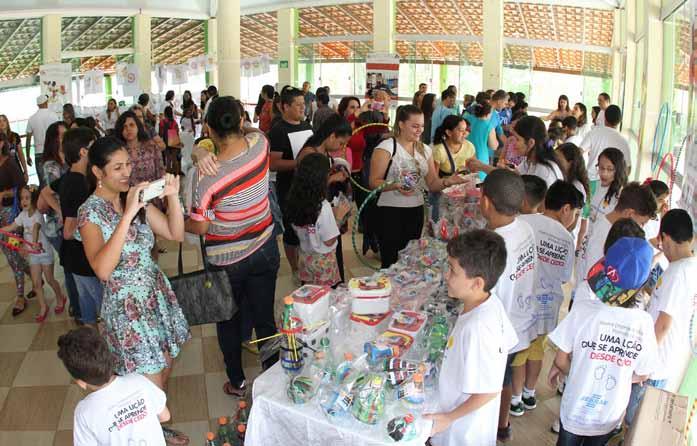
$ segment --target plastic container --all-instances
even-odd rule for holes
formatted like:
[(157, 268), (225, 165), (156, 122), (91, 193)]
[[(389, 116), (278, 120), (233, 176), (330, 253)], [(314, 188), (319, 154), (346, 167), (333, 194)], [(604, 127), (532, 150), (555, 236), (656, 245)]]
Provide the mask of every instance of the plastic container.
[(410, 335), (403, 333), (387, 330), (378, 336), (376, 342), (380, 344), (390, 346), (394, 346), (398, 347), (399, 351), (399, 356), (403, 355), (410, 348), (413, 343), (413, 339)]
[(390, 306), (389, 306), (392, 289), (390, 280), (385, 276), (379, 276), (376, 278), (355, 278), (350, 280), (348, 287), (352, 296), (351, 309), (352, 313), (359, 315), (372, 315), (381, 314), (389, 312)]
[(294, 404), (300, 405), (305, 404), (312, 400), (316, 394), (319, 386), (319, 379), (315, 377), (301, 375), (293, 377), (289, 382), (287, 389), (287, 395)]
[(415, 339), (422, 331), (427, 320), (427, 316), (424, 312), (408, 311), (399, 311), (394, 314), (389, 326), (389, 330), (396, 332), (405, 333)]
[(311, 285), (306, 285), (291, 293), (294, 303), (294, 308), (298, 317), (302, 320), (306, 330), (312, 330), (319, 322), (327, 320), (328, 316), (331, 291), (330, 287), (326, 287)]
[(355, 418), (360, 421), (367, 424), (378, 424), (385, 411), (385, 386), (386, 382), (384, 376), (380, 374), (370, 374), (365, 380), (358, 390), (354, 399), (352, 408), (352, 412)]

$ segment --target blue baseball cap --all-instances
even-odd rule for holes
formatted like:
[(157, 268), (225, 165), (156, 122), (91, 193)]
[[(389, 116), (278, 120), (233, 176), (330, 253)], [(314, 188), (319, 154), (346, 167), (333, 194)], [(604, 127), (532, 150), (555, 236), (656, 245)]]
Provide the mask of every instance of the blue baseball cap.
[(651, 246), (644, 238), (632, 237), (623, 237), (616, 241), (608, 250), (605, 257), (596, 263), (588, 273), (587, 280), (592, 290), (600, 300), (611, 305), (631, 306), (637, 291), (645, 284), (649, 276), (653, 259), (653, 250)]

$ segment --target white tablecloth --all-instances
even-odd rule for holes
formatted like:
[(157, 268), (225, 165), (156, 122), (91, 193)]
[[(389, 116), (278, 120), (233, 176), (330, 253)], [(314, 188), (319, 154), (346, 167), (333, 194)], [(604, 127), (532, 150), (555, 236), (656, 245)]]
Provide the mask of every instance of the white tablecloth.
[(278, 363), (256, 379), (253, 388), (253, 401), (245, 442), (245, 446), (361, 446), (388, 445), (423, 446), (431, 430), (431, 422), (417, 417), (416, 423), (419, 434), (417, 438), (409, 442), (400, 442), (396, 443), (387, 436), (384, 419), (373, 427), (356, 421), (347, 427), (336, 426), (328, 420), (318, 404), (314, 401), (304, 405), (295, 405), (286, 396), (286, 386), (288, 379)]

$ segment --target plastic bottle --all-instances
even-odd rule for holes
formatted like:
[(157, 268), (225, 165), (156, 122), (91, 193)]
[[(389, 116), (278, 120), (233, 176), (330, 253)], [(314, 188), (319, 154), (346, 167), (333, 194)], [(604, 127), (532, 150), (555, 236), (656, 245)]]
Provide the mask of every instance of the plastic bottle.
[(425, 400), (424, 375), (421, 373), (415, 373), (413, 376), (397, 389), (397, 399), (402, 401), (403, 405), (409, 408), (418, 409), (422, 407)]
[(297, 316), (293, 307), (293, 298), (287, 295), (284, 299), (284, 308), (282, 318), (281, 332), (284, 334), (281, 337), (280, 358), (282, 369), (289, 375), (294, 376), (300, 373), (305, 363), (303, 355), (303, 349), (301, 341), (302, 322)]
[(218, 420), (218, 433), (217, 435), (219, 443), (223, 443), (231, 441), (231, 433), (230, 429), (228, 425), (228, 418), (224, 416), (220, 416)]
[(205, 446), (219, 446), (219, 444), (216, 440), (216, 435), (212, 432), (208, 432), (206, 435), (206, 441)]
[(246, 426), (249, 414), (249, 411), (247, 403), (245, 400), (240, 400), (238, 404), (238, 409), (235, 420), (235, 424), (239, 425), (241, 424)]
[(385, 387), (386, 381), (383, 374), (370, 374), (357, 390), (352, 407), (352, 412), (355, 418), (360, 421), (367, 424), (376, 424), (385, 412)]
[(320, 344), (318, 350), (315, 354), (315, 359), (312, 365), (312, 375), (318, 377), (322, 385), (333, 382), (336, 371), (330, 349), (330, 342), (328, 338), (325, 337), (320, 340)]
[(239, 445), (242, 446), (244, 445), (245, 438), (246, 432), (246, 426), (245, 424), (241, 424), (237, 426), (237, 437), (239, 441)]
[(346, 378), (350, 373), (353, 367), (353, 354), (349, 352), (344, 352), (344, 361), (339, 364), (336, 368), (336, 384), (342, 384)]

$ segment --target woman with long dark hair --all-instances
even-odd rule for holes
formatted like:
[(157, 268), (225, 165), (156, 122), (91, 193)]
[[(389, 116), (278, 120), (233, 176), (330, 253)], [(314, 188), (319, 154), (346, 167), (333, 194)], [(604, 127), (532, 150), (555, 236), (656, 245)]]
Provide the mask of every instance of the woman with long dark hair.
[(98, 118), (97, 127), (102, 133), (106, 135), (112, 133), (119, 116), (119, 109), (116, 101), (114, 98), (110, 98), (107, 103), (107, 107), (105, 111), (99, 114)]
[(130, 178), (130, 184), (134, 185), (146, 182), (157, 180), (163, 177), (165, 173), (165, 169), (162, 156), (159, 150), (153, 141), (149, 136), (143, 124), (132, 111), (126, 111), (119, 118), (115, 127), (115, 136), (122, 141), (130, 156), (132, 166), (132, 170)]
[[(590, 182), (588, 176), (586, 165), (581, 149), (574, 144), (570, 143), (564, 143), (557, 147), (555, 151), (561, 169), (564, 175), (566, 181), (572, 183), (576, 188), (582, 194), (584, 203), (588, 203), (588, 198), (590, 194)], [(587, 215), (583, 214), (573, 229), (574, 238), (578, 247), (587, 229)], [(579, 238), (582, 231), (584, 233)]]
[(159, 133), (160, 137), (164, 140), (166, 147), (164, 155), (165, 159), (165, 170), (176, 175), (181, 175), (181, 163), (180, 165), (182, 144), (179, 135), (179, 127), (174, 118), (173, 110), (171, 106), (167, 106), (164, 110), (163, 117), (160, 122)]
[(17, 164), (22, 170), (25, 183), (27, 183), (29, 179), (28, 174), (28, 169), (25, 156), (22, 150), (21, 139), (18, 133), (12, 131), (10, 125), (9, 121), (6, 115), (0, 113), (0, 133), (4, 133), (6, 137), (7, 151), (9, 156), (17, 162)]
[[(69, 167), (65, 161), (62, 149), (62, 138), (67, 128), (64, 122), (59, 121), (50, 125), (47, 130), (45, 139), (43, 156), (44, 164), (43, 172), (44, 172), (43, 184), (49, 185), (54, 181), (58, 179), (68, 171)], [(52, 246), (59, 252), (62, 239), (62, 225), (59, 218), (60, 208), (49, 211), (45, 216), (46, 223), (42, 228)]]
[(274, 87), (270, 85), (264, 85), (261, 90), (254, 114), (253, 121), (254, 123), (259, 122), (259, 128), (262, 132), (266, 133), (270, 131), (273, 118), (273, 102), (275, 91)]
[(562, 120), (571, 114), (571, 110), (569, 106), (569, 100), (567, 96), (563, 94), (559, 96), (558, 101), (557, 108), (543, 119), (546, 121), (553, 120)]
[(354, 96), (346, 96), (341, 99), (339, 103), (337, 108), (337, 112), (340, 116), (344, 118), (350, 122), (354, 121), (361, 110), (361, 104), (360, 99)]
[[(104, 296), (101, 311), (105, 338), (116, 363), (115, 372), (121, 375), (132, 373), (142, 374), (165, 392), (174, 361), (190, 336), (189, 327), (167, 278), (150, 255), (156, 236), (181, 242), (184, 236), (183, 212), (179, 200), (179, 178), (171, 175), (165, 176), (165, 186), (161, 197), (167, 201), (167, 214), (139, 199), (140, 194), (147, 186), (147, 182), (130, 186), (129, 181), (133, 162), (122, 140), (107, 136), (96, 141), (89, 150), (90, 174), (97, 185), (95, 190), (80, 207), (78, 213), (78, 226), (86, 257), (95, 274), (103, 283)], [(163, 426), (163, 432), (169, 444), (187, 444), (188, 440), (185, 435)], [(135, 118), (125, 112), (120, 119), (131, 120)]]
[(181, 112), (175, 113), (176, 116), (184, 116), (184, 112), (188, 109), (192, 109), (191, 118), (197, 121), (199, 113), (198, 108), (196, 104), (193, 99), (191, 92), (189, 90), (185, 90), (183, 94), (182, 99)]
[(592, 122), (589, 121), (587, 114), (587, 109), (584, 104), (579, 102), (574, 105), (571, 115), (575, 117), (577, 121), (577, 127), (576, 134), (580, 137), (581, 141), (588, 133), (592, 128)]
[(424, 130), (421, 136), (421, 142), (425, 144), (430, 143), (429, 139), (431, 134), (431, 122), (433, 113), (436, 107), (436, 95), (432, 93), (428, 93), (423, 96), (421, 104), (420, 109), (423, 115), (424, 121)]

